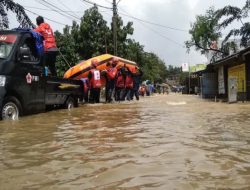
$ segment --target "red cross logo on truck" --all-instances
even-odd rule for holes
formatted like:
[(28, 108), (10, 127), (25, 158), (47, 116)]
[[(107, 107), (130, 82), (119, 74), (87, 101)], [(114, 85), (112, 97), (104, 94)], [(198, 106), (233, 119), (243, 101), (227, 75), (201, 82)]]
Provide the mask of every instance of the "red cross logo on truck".
[(26, 76), (26, 80), (28, 84), (31, 84), (32, 80), (32, 77), (30, 73), (29, 72)]

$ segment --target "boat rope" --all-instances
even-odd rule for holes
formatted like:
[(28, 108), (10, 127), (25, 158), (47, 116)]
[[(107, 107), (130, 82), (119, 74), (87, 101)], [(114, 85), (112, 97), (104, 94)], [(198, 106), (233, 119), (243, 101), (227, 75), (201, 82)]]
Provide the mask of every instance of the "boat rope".
[(67, 64), (69, 67), (70, 69), (71, 67), (71, 65), (66, 59), (65, 57), (61, 52), (59, 47), (58, 50), (63, 59)]

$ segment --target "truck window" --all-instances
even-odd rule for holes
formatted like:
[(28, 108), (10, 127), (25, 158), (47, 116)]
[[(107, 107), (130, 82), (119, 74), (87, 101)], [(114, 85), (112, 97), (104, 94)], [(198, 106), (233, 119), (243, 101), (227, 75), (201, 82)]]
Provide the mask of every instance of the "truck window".
[(29, 54), (27, 56), (23, 57), (22, 61), (27, 62), (33, 63), (31, 62), (37, 63), (38, 60), (39, 62), (39, 56), (36, 50), (35, 41), (35, 39), (31, 37), (29, 37), (25, 39), (23, 43), (22, 43), (20, 47), (24, 48), (28, 48), (29, 52)]
[(17, 36), (12, 34), (7, 34), (5, 35), (0, 35), (0, 57), (1, 59), (5, 59), (10, 55), (11, 51), (12, 50), (17, 38)]

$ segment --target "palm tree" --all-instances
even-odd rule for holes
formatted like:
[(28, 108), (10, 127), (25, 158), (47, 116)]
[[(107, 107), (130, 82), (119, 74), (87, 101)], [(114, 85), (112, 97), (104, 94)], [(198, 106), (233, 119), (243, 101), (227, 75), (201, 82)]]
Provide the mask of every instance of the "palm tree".
[(8, 29), (9, 27), (9, 23), (8, 18), (7, 11), (10, 11), (9, 10), (15, 13), (16, 15), (17, 20), (20, 24), (19, 28), (20, 27), (25, 28), (34, 28), (34, 25), (29, 18), (25, 12), (23, 7), (17, 3), (16, 3), (11, 0), (0, 0), (0, 29)]

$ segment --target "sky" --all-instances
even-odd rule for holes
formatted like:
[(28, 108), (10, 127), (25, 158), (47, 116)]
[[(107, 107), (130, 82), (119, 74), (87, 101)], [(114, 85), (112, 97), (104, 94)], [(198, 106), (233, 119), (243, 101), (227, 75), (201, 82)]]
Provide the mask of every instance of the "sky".
[[(120, 0), (118, 4), (118, 13), (122, 18), (125, 24), (126, 23), (132, 20), (134, 29), (134, 34), (130, 37), (144, 46), (144, 50), (148, 52), (152, 52), (156, 54), (168, 65), (181, 66), (182, 63), (188, 63), (192, 65), (203, 63), (207, 63), (206, 57), (201, 55), (193, 49), (188, 54), (184, 44), (184, 42), (191, 38), (188, 32), (191, 23), (195, 22), (195, 15), (204, 14), (208, 8), (212, 6), (216, 9), (221, 8), (227, 5), (231, 5), (241, 7), (245, 4), (245, 0)], [(56, 30), (62, 31), (65, 25), (72, 25), (72, 21), (73, 19), (79, 23), (79, 18), (83, 15), (85, 10), (93, 6), (83, 0), (13, 0), (28, 10), (26, 12), (32, 21), (35, 23), (35, 18), (39, 15), (46, 17), (45, 20), (47, 22)], [(99, 12), (103, 15), (104, 19), (110, 23), (112, 16), (112, 10), (99, 7)], [(112, 0), (87, 0), (106, 7), (112, 7)], [(75, 18), (68, 18), (50, 9), (58, 9), (71, 11), (73, 12), (66, 12), (70, 14)], [(10, 27), (17, 27), (18, 25), (14, 18), (16, 17), (13, 14), (10, 19)], [(48, 18), (54, 21), (46, 20)], [(149, 24), (148, 22), (153, 23), (155, 24)], [(51, 7), (52, 4), (55, 7)]]

